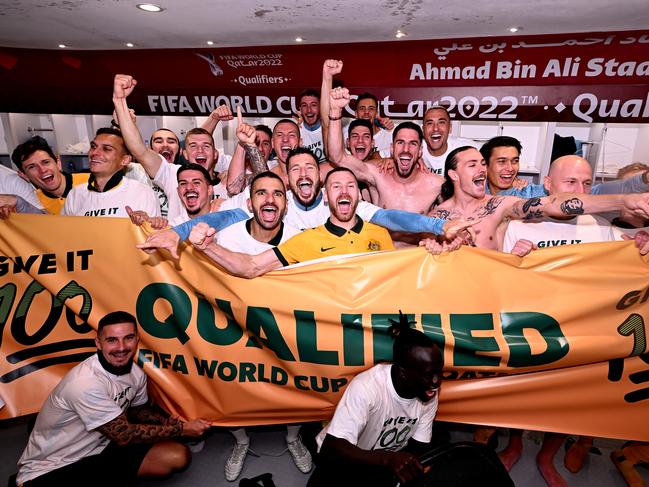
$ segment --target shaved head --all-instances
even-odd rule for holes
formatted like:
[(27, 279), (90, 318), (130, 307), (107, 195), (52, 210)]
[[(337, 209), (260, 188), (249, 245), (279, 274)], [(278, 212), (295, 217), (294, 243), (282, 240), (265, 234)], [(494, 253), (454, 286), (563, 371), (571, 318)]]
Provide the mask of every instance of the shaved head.
[(592, 185), (592, 168), (589, 162), (584, 158), (574, 155), (568, 155), (557, 158), (551, 165), (549, 172), (544, 181), (544, 185), (549, 194), (555, 194), (561, 192), (568, 192), (586, 194), (590, 193)]

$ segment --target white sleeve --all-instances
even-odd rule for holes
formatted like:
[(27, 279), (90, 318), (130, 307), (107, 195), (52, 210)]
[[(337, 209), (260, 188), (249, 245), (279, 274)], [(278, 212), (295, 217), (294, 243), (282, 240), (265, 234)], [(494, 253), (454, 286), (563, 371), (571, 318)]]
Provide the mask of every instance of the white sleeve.
[(366, 201), (360, 200), (357, 206), (356, 213), (361, 219), (367, 222), (370, 222), (375, 213), (381, 209), (381, 208)]
[(333, 418), (328, 426), (327, 433), (335, 437), (349, 441), (352, 445), (357, 445), (359, 436), (364, 429), (368, 422), (371, 406), (372, 394), (369, 394), (362, 381), (352, 380), (343, 395), (336, 408)]
[(6, 194), (19, 196), (32, 205), (39, 209), (44, 209), (37, 197), (35, 191), (32, 185), (23, 179), (16, 173), (7, 169), (0, 172), (0, 194)]
[(81, 380), (77, 380), (66, 389), (65, 399), (69, 407), (76, 412), (88, 431), (93, 430), (113, 420), (122, 414), (122, 410), (119, 406), (108, 393), (101, 383), (91, 378)]
[(65, 216), (75, 216), (76, 214), (74, 210), (74, 202), (76, 193), (73, 188), (73, 190), (69, 192), (65, 200), (64, 205), (60, 212), (60, 215)]
[(516, 221), (510, 221), (507, 227), (504, 238), (502, 252), (506, 253), (510, 253), (515, 244), (518, 239), (516, 235), (516, 228), (519, 223)]
[(142, 198), (143, 208), (139, 208), (147, 212), (148, 216), (157, 217), (161, 216), (160, 205), (158, 198), (152, 189), (148, 187), (143, 187), (143, 193)]

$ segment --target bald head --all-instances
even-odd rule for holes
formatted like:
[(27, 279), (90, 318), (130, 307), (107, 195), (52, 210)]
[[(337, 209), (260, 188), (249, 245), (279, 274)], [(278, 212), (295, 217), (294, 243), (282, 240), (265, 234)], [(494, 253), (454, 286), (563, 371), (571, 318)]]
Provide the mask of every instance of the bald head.
[(559, 157), (552, 162), (548, 176), (545, 177), (544, 182), (545, 189), (551, 194), (555, 194), (565, 192), (588, 194), (591, 192), (592, 182), (592, 169), (588, 161), (578, 156), (572, 155)]

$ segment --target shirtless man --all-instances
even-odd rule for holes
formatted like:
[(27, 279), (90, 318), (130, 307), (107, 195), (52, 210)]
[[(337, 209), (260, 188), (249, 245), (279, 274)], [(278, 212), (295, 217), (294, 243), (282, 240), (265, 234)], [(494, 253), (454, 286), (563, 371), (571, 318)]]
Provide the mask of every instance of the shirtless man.
[(430, 211), (439, 194), (443, 180), (440, 176), (424, 172), (417, 168), (417, 162), (421, 156), (423, 135), (419, 126), (411, 122), (403, 122), (393, 131), (393, 142), (391, 146), (391, 158), (396, 170), (383, 174), (377, 165), (364, 163), (353, 155), (346, 154), (343, 148), (341, 121), (342, 110), (349, 102), (349, 91), (345, 88), (336, 88), (330, 91), (329, 110), (330, 129), (328, 137), (328, 152), (332, 164), (348, 168), (354, 171), (359, 180), (367, 183), (370, 188), (375, 188), (378, 195), (377, 207), (404, 210), (424, 214)]
[(478, 150), (467, 145), (454, 150), (449, 155), (446, 163), (445, 172), (446, 181), (442, 188), (442, 197), (445, 201), (432, 212), (431, 216), (453, 220), (457, 218), (470, 219), (481, 218), (482, 220), (474, 225), (476, 236), (474, 243), (478, 247), (496, 250), (501, 249), (505, 231), (510, 220), (528, 220), (545, 217), (562, 217), (626, 209), (638, 215), (649, 215), (649, 194), (609, 195), (596, 195), (561, 193), (541, 198), (520, 199), (515, 197), (486, 195), (485, 188), (487, 168), (484, 159)]

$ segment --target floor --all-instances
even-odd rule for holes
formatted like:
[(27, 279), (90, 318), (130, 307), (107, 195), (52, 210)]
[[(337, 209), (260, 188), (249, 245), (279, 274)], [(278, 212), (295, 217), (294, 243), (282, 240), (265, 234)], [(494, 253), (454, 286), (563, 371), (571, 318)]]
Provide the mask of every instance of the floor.
[[(206, 439), (203, 450), (194, 454), (192, 463), (187, 471), (172, 478), (161, 481), (141, 481), (138, 486), (154, 486), (167, 487), (186, 486), (203, 487), (238, 486), (241, 478), (251, 478), (266, 472), (272, 472), (274, 484), (278, 487), (305, 487), (308, 476), (298, 471), (285, 447), (284, 439), (285, 429), (279, 427), (253, 428), (249, 433), (251, 437), (251, 448), (257, 455), (249, 454), (241, 477), (235, 482), (227, 482), (224, 477), (223, 468), (234, 439), (225, 429), (215, 428)], [(562, 465), (562, 451), (558, 456), (558, 468), (570, 486), (625, 487), (625, 482), (609, 459), (610, 451), (622, 444), (618, 440), (596, 440), (594, 449), (591, 453), (584, 468), (577, 474), (570, 474)], [(0, 479), (5, 479), (16, 470), (16, 463), (27, 441), (27, 420), (21, 418), (0, 422), (0, 440), (2, 444), (0, 456)], [(518, 487), (545, 487), (546, 485), (535, 466), (535, 457), (542, 437), (540, 433), (530, 432), (524, 435), (524, 455), (511, 471), (512, 478)], [(471, 440), (471, 429), (458, 425), (452, 429), (452, 440), (457, 441)], [(497, 439), (502, 449), (508, 441), (504, 430)], [(649, 486), (649, 469), (642, 468), (638, 469)]]

